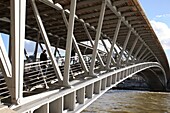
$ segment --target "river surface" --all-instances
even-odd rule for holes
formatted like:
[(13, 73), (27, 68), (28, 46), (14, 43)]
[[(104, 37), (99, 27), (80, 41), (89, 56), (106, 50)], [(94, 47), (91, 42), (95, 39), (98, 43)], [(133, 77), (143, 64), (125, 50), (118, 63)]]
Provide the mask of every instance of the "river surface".
[(83, 111), (81, 112), (84, 113), (170, 113), (170, 92), (153, 92), (145, 91), (127, 90), (110, 90), (107, 92), (99, 98)]

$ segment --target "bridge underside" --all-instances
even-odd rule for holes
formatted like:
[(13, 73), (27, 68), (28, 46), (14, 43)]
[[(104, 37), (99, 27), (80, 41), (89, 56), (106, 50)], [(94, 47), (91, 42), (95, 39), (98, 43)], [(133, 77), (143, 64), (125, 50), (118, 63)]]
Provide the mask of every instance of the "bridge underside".
[(140, 76), (144, 78), (150, 89), (150, 90), (157, 91), (165, 91), (166, 89), (167, 84), (165, 84), (166, 82), (165, 83), (166, 78), (162, 78), (163, 73), (159, 71), (158, 73), (158, 69), (156, 69), (157, 73), (154, 71), (153, 70), (155, 69), (150, 68), (152, 69), (149, 69), (142, 71), (138, 73)]
[[(167, 86), (167, 81), (170, 80), (169, 71), (169, 67), (167, 59), (160, 43), (142, 9), (136, 0), (52, 0), (0, 0), (0, 32), (9, 35), (9, 50), (7, 54), (2, 38), (0, 38), (0, 65), (1, 69), (0, 80), (2, 81), (0, 85), (0, 95), (2, 102), (12, 106), (11, 108), (18, 112), (31, 113), (48, 113), (79, 112), (82, 110), (112, 87), (137, 73), (139, 73), (147, 82), (151, 89), (156, 90), (166, 90)], [(39, 47), (42, 52), (45, 48), (50, 59), (46, 61), (39, 61)], [(32, 44), (29, 49), (24, 46), (24, 42), (28, 43), (28, 40), (35, 42), (35, 47), (30, 56), (28, 56), (29, 50), (32, 46)], [(65, 52), (61, 54), (61, 48)], [(75, 55), (71, 55), (73, 51)]]

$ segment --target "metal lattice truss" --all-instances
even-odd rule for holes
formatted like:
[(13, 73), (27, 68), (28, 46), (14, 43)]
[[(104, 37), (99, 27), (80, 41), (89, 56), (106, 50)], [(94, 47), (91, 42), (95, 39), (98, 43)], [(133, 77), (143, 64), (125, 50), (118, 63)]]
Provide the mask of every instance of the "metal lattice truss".
[[(140, 5), (137, 0), (0, 0), (0, 32), (5, 33), (10, 35), (10, 54), (8, 59), (2, 40), (0, 40), (1, 46), (1, 65), (2, 71), (6, 74), (5, 79), (8, 85), (8, 89), (12, 95), (12, 99), (13, 103), (18, 103), (23, 97), (23, 93), (24, 53), (24, 39), (26, 39), (45, 44), (56, 75), (58, 80), (59, 84), (65, 87), (70, 87), (69, 79), (70, 61), (72, 46), (72, 44), (79, 58), (80, 63), (85, 75), (92, 77), (97, 76), (94, 70), (95, 70), (96, 60), (100, 63), (100, 69), (110, 71), (114, 67), (119, 68), (123, 65), (126, 66), (135, 64), (141, 62), (158, 62), (160, 66), (160, 70), (153, 70), (156, 71), (163, 71), (168, 81), (169, 77), (169, 67), (167, 59), (163, 49)], [(50, 48), (52, 46), (66, 50), (65, 59), (64, 71), (63, 75)], [(98, 50), (99, 41), (101, 41), (106, 50), (105, 62), (102, 56), (102, 51)], [(91, 54), (92, 58), (89, 67), (87, 65), (83, 57), (83, 54)], [(116, 51), (115, 46), (121, 49), (120, 50), (117, 60), (113, 56), (114, 51)], [(89, 47), (80, 43), (84, 41), (90, 41), (91, 46)], [(105, 41), (107, 39), (111, 46), (109, 49)], [(127, 59), (122, 63), (121, 59), (124, 55)], [(34, 53), (37, 54), (37, 48)], [(8, 78), (12, 76), (12, 80)], [(86, 53), (83, 52), (87, 49)]]

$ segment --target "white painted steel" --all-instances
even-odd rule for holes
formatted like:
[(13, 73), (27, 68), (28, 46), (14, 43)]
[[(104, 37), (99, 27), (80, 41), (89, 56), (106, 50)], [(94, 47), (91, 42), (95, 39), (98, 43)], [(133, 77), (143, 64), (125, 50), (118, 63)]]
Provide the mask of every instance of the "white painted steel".
[(37, 7), (35, 3), (35, 0), (31, 0), (31, 4), (33, 8), (34, 13), (35, 13), (36, 20), (38, 24), (40, 31), (46, 47), (50, 57), (52, 61), (52, 65), (53, 64), (56, 75), (60, 83), (62, 83), (63, 79), (63, 77), (59, 68), (56, 61), (51, 49), (50, 48), (51, 46), (46, 32), (43, 24), (38, 11)]
[[(61, 113), (65, 112), (70, 113), (68, 112), (73, 112), (77, 113), (81, 111), (86, 107), (89, 105), (104, 93), (111, 88), (115, 86), (119, 83), (139, 72), (152, 67), (157, 67), (161, 69), (163, 69), (158, 62), (145, 62), (143, 63), (135, 64), (130, 66), (106, 73), (105, 73), (101, 75), (97, 78), (93, 78), (88, 80), (80, 81), (80, 83), (74, 83), (71, 85), (75, 87), (73, 88), (63, 89), (59, 91), (54, 90), (54, 91), (47, 92), (43, 94), (38, 94), (38, 97), (40, 98), (32, 98), (32, 101), (24, 103), (14, 108), (13, 109), (19, 113), (25, 112), (38, 110), (43, 109), (49, 108), (49, 110), (46, 112), (56, 110), (57, 113)], [(55, 106), (58, 106), (58, 108), (53, 107)], [(62, 99), (63, 97), (64, 99), (64, 100)]]
[(116, 7), (112, 5), (112, 4), (111, 0), (107, 0), (107, 5), (113, 12), (116, 16), (122, 18), (122, 21), (127, 27), (132, 29), (132, 32), (137, 36), (135, 37), (139, 37), (139, 39), (148, 49), (153, 55), (157, 60), (159, 63), (159, 61), (155, 54), (154, 53), (149, 47), (142, 39), (138, 33), (136, 31), (129, 23), (125, 18), (125, 17), (121, 15), (120, 11), (118, 11)]
[[(108, 55), (109, 52), (108, 47), (106, 45), (102, 37), (101, 36), (101, 40), (103, 44), (103, 45), (105, 48), (107, 52)], [(112, 57), (111, 56), (111, 61), (114, 65), (116, 63), (115, 59)]]
[(137, 51), (135, 53), (133, 60), (134, 61), (138, 54), (141, 50), (143, 46), (143, 44), (141, 44)]
[[(117, 38), (121, 24), (122, 19), (120, 18), (118, 21), (114, 34), (114, 36), (112, 40), (110, 51), (107, 56), (106, 68), (109, 69), (110, 69), (110, 65), (111, 57), (113, 53), (113, 50), (115, 46)], [(111, 43), (111, 40), (110, 41)]]
[[(89, 71), (85, 62), (82, 55), (78, 45), (74, 36), (74, 34), (72, 35), (73, 43), (73, 47), (74, 45), (76, 52), (77, 50), (78, 56), (79, 56), (82, 67), (84, 70), (86, 75), (87, 75)], [(68, 29), (68, 22), (64, 11), (62, 11), (62, 15), (66, 26)]]
[[(23, 44), (23, 40), (25, 35), (25, 16), (23, 17), (21, 16), (25, 15), (26, 0), (11, 0), (11, 33), (13, 37), (14, 50), (12, 60), (12, 67), (13, 65), (12, 73), (14, 78), (12, 78), (12, 84), (8, 83), (7, 84), (10, 90), (13, 103), (19, 103), (19, 105), (15, 105), (13, 109), (20, 113), (25, 112), (30, 113), (34, 112), (41, 113), (41, 112), (48, 113), (55, 112), (59, 113), (70, 112), (79, 112), (89, 105), (104, 93), (112, 87), (116, 86), (117, 84), (139, 72), (152, 67), (156, 67), (161, 68), (165, 76), (165, 72), (159, 63), (151, 62), (147, 62), (136, 64), (119, 69), (115, 70), (111, 70), (108, 72), (100, 74), (98, 78), (88, 78), (84, 80), (79, 80), (75, 83), (69, 82), (70, 57), (72, 45), (72, 39), (76, 49), (77, 50), (84, 69), (87, 75), (88, 70), (78, 46), (78, 45), (73, 34), (74, 24), (74, 19), (80, 20), (76, 17), (75, 12), (76, 4), (76, 0), (71, 1), (70, 15), (69, 20), (69, 25), (66, 16), (63, 18), (68, 28), (67, 38), (66, 55), (65, 59), (64, 80), (64, 85), (69, 86), (71, 85), (75, 87), (69, 89), (63, 88), (58, 89), (27, 97), (23, 98), (22, 96), (23, 90), (22, 91), (23, 85), (23, 63), (22, 59), (24, 50)], [(107, 68), (109, 68), (111, 59), (113, 57), (109, 56), (112, 55), (121, 23), (122, 21), (130, 30), (124, 43), (120, 59), (125, 51), (131, 31), (138, 37), (142, 44), (134, 56), (135, 60), (140, 50), (144, 44), (146, 47), (153, 55), (147, 57), (147, 60), (151, 60), (156, 57), (152, 51), (140, 37), (136, 31), (131, 26), (128, 22), (121, 14), (112, 4), (110, 0), (103, 0), (96, 34), (94, 48), (92, 56), (92, 62), (90, 66), (90, 71), (89, 75), (95, 75), (94, 70), (95, 61), (98, 54), (97, 49), (99, 40), (102, 34), (101, 31), (105, 12), (106, 4), (115, 14), (119, 19), (114, 37), (112, 44), (112, 50), (110, 50), (107, 60)], [(50, 49), (50, 44), (45, 30), (34, 0), (32, 0), (32, 4), (36, 19), (43, 38), (45, 42), (47, 50), (50, 55), (55, 71), (58, 76), (59, 82), (62, 82), (62, 76), (51, 50)], [(0, 57), (2, 61), (3, 66), (8, 66), (4, 69), (7, 76), (10, 76), (10, 65), (9, 60), (5, 55), (4, 49), (0, 50)], [(65, 11), (51, 0), (38, 0), (50, 6), (55, 9), (64, 11), (61, 13), (65, 15)], [(129, 56), (130, 56), (136, 44), (133, 44), (134, 47), (132, 47)], [(19, 10), (24, 6), (24, 10)], [(105, 18), (113, 18), (111, 16)], [(133, 20), (133, 17), (128, 18)], [(1, 47), (0, 48), (4, 48), (3, 44)], [(128, 7), (120, 9), (123, 10)], [(99, 5), (95, 7), (101, 7)], [(9, 82), (8, 78), (6, 82)], [(2, 44), (2, 39), (0, 43)], [(143, 52), (141, 56), (145, 53)], [(120, 63), (120, 60), (117, 62)], [(166, 75), (165, 80), (166, 82)]]
[[(93, 48), (94, 46), (93, 41), (91, 36), (87, 28), (86, 24), (83, 24), (83, 26), (87, 35), (87, 37), (88, 37), (90, 42)], [(97, 50), (97, 56), (100, 63), (103, 68), (105, 67), (103, 66), (105, 66), (101, 57), (99, 53), (98, 52)]]
[(137, 43), (138, 39), (139, 38), (136, 38), (131, 48), (127, 58), (126, 61), (126, 63), (128, 63), (130, 56), (131, 56), (134, 49)]
[(101, 31), (104, 17), (106, 5), (106, 0), (104, 0), (102, 3), (100, 14), (99, 20), (98, 23), (97, 30), (94, 43), (93, 51), (92, 56), (93, 56), (92, 59), (90, 66), (89, 75), (91, 76), (95, 75), (94, 70), (95, 62), (97, 54), (97, 49), (99, 41), (101, 35)]
[(64, 70), (63, 85), (66, 86), (70, 86), (69, 81), (69, 74), (70, 66), (70, 62), (72, 47), (72, 41), (74, 26), (74, 22), (75, 18), (73, 17), (75, 17), (76, 3), (77, 0), (72, 0), (71, 3), (70, 8), (70, 12), (68, 25), (67, 36), (66, 50), (65, 61)]
[(123, 47), (120, 53), (120, 56), (119, 56), (117, 64), (120, 65), (122, 57), (128, 43), (131, 33), (131, 29), (130, 29), (127, 34), (125, 41), (123, 45)]
[(24, 55), (24, 42), (23, 44), (25, 37), (25, 30), (26, 6), (26, 0), (10, 0), (10, 4), (11, 8), (10, 7), (11, 20), (11, 24), (10, 28), (11, 32), (11, 52), (12, 60), (11, 58), (12, 64), (12, 77), (9, 84), (7, 85), (10, 87), (11, 91), (10, 91), (12, 98), (12, 102), (18, 104), (23, 97), (23, 79), (24, 61), (23, 59)]

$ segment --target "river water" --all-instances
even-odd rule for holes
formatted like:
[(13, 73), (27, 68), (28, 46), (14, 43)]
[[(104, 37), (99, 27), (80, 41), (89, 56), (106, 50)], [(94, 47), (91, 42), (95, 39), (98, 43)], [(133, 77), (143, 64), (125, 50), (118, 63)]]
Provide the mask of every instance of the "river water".
[(170, 93), (168, 92), (152, 92), (146, 91), (128, 90), (110, 90), (107, 92), (99, 98), (88, 107), (84, 110), (83, 109), (82, 113), (170, 113)]

